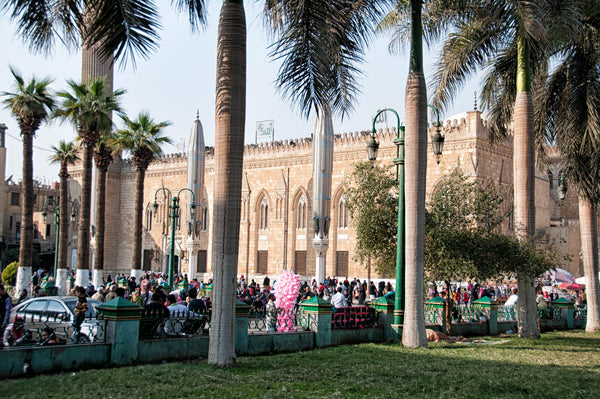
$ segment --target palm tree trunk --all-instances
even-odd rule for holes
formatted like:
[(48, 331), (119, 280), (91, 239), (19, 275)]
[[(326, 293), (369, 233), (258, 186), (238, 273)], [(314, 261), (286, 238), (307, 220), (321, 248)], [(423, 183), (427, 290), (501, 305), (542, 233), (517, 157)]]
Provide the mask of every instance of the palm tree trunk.
[(134, 216), (134, 229), (133, 250), (132, 259), (131, 276), (135, 277), (138, 282), (141, 275), (141, 260), (143, 236), (142, 226), (144, 193), (145, 168), (137, 168), (136, 181), (136, 192)]
[(57, 275), (55, 278), (55, 283), (59, 290), (63, 290), (67, 288), (66, 280), (67, 274), (67, 245), (69, 233), (71, 208), (69, 210), (68, 187), (68, 179), (67, 162), (62, 160), (59, 176), (60, 178), (60, 184), (59, 225), (60, 235), (59, 239)]
[(425, 219), (425, 193), (427, 158), (427, 101), (426, 86), (423, 71), (421, 10), (422, 0), (411, 0), (411, 50), (410, 69), (406, 89), (405, 112), (406, 119), (405, 150), (406, 157), (405, 172), (405, 294), (405, 310), (402, 340), (403, 345), (411, 348), (427, 346), (424, 316), (424, 241)]
[(105, 221), (105, 208), (106, 186), (106, 181), (107, 169), (103, 168), (98, 168), (98, 175), (97, 179), (98, 186), (98, 190), (96, 210), (96, 232), (95, 239), (96, 237), (95, 259), (93, 275), (93, 283), (97, 288), (103, 281), (104, 255)]
[(32, 147), (33, 137), (33, 132), (21, 131), (23, 146), (23, 170), (22, 193), (23, 197), (21, 219), (21, 235), (20, 240), (19, 263), (16, 285), (17, 293), (24, 289), (29, 290), (32, 272), (33, 262), (33, 212), (34, 204), (33, 181)]
[(591, 333), (600, 331), (600, 287), (598, 275), (599, 270), (598, 261), (598, 244), (597, 205), (592, 204), (580, 195), (579, 200), (579, 210), (582, 258), (583, 260), (584, 274), (586, 278), (587, 312), (586, 332)]
[(210, 336), (208, 362), (221, 367), (233, 366), (236, 362), (235, 347), (235, 285), (238, 258), (243, 155), (245, 116), (246, 86), (246, 26), (243, 0), (224, 0), (221, 11), (218, 36), (215, 122), (216, 128), (215, 151), (214, 219), (213, 228), (213, 307)]
[(79, 224), (78, 241), (76, 286), (87, 286), (89, 279), (89, 259), (90, 237), (90, 223), (91, 201), (92, 167), (92, 163), (94, 147), (94, 143), (88, 142), (84, 142), (84, 148), (82, 160), (83, 168), (81, 199), (81, 207)]
[[(529, 61), (529, 48), (525, 40), (519, 39), (518, 44), (517, 96), (514, 111), (514, 126), (513, 163), (516, 237), (521, 241), (527, 241), (533, 239), (535, 232), (535, 202), (534, 194), (535, 172), (533, 107), (531, 95), (531, 83)], [(519, 296), (517, 317), (519, 324), (519, 337), (539, 337), (539, 333), (537, 321), (537, 305), (535, 299), (535, 289), (533, 279), (518, 271), (517, 275)]]

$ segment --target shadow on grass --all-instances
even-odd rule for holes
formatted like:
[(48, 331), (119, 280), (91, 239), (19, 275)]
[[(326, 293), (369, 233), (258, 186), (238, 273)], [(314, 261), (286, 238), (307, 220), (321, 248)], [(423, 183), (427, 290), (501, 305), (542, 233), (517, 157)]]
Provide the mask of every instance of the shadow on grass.
[[(406, 349), (399, 345), (364, 344), (342, 346), (311, 351), (267, 356), (238, 358), (238, 368), (217, 369), (204, 361), (150, 365), (88, 371), (27, 379), (3, 381), (0, 385), (0, 397), (55, 397), (60, 398), (74, 394), (81, 398), (111, 397), (116, 398), (142, 397), (147, 398), (315, 398), (319, 397), (418, 398), (597, 398), (600, 391), (600, 337), (567, 333), (549, 333), (539, 340), (520, 340), (511, 338), (507, 343), (496, 345), (467, 346), (440, 344), (431, 345), (430, 349)], [(590, 349), (576, 362), (571, 361), (570, 351), (581, 344)], [(560, 347), (567, 349), (565, 357), (558, 354)]]

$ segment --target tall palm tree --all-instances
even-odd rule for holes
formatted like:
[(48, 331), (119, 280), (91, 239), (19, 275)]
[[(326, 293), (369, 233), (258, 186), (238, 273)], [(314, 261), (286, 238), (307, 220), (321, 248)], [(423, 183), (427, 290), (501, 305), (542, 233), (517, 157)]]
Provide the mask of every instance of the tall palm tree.
[(33, 213), (35, 204), (33, 186), (33, 138), (43, 121), (47, 119), (53, 110), (55, 101), (48, 88), (53, 80), (47, 79), (38, 80), (34, 78), (27, 82), (23, 78), (16, 70), (11, 67), (11, 72), (15, 80), (14, 92), (3, 92), (2, 95), (6, 97), (3, 101), (6, 107), (10, 109), (19, 124), (23, 145), (23, 168), (22, 193), (23, 197), (21, 219), (21, 232), (19, 258), (19, 265), (17, 277), (17, 292), (24, 288), (29, 288), (30, 279), (32, 274), (33, 258)]
[(423, 294), (424, 278), (424, 242), (425, 220), (425, 190), (427, 159), (427, 94), (423, 66), (423, 57), (422, 40), (423, 32), (421, 15), (422, 9), (422, 0), (410, 0), (411, 22), (411, 42), (408, 79), (406, 87), (405, 106), (405, 156), (405, 232), (405, 295), (406, 299), (402, 340), (403, 345), (409, 347), (427, 347), (427, 342), (425, 331)]
[(96, 231), (95, 238), (96, 242), (95, 255), (95, 259), (93, 275), (93, 284), (97, 287), (103, 283), (104, 255), (105, 229), (106, 225), (105, 220), (106, 179), (108, 169), (113, 160), (113, 154), (115, 150), (113, 141), (117, 138), (113, 131), (107, 131), (102, 134), (96, 144), (94, 155), (95, 164), (98, 170), (98, 174), (97, 178), (98, 184), (97, 190)]
[(246, 26), (243, 0), (224, 0), (221, 9), (218, 32), (215, 120), (215, 179), (213, 199), (214, 203), (213, 244), (213, 304), (214, 308), (210, 336), (208, 362), (221, 367), (233, 366), (235, 362), (235, 288), (233, 284), (237, 273), (237, 258), (239, 246), (239, 233), (245, 116), (246, 88)]
[(165, 121), (157, 123), (153, 120), (147, 112), (140, 112), (136, 120), (131, 120), (126, 116), (121, 116), (124, 123), (124, 128), (118, 131), (113, 141), (115, 151), (128, 151), (132, 156), (133, 163), (136, 168), (136, 191), (134, 215), (133, 252), (131, 274), (139, 280), (141, 273), (142, 251), (142, 227), (144, 203), (144, 187), (145, 173), (152, 160), (162, 153), (162, 145), (171, 143), (171, 139), (164, 136), (164, 129), (171, 124)]
[(111, 116), (112, 112), (121, 112), (119, 101), (125, 90), (119, 90), (106, 94), (104, 92), (104, 78), (99, 78), (86, 84), (80, 84), (73, 81), (68, 81), (71, 92), (59, 92), (58, 96), (64, 99), (61, 107), (55, 111), (55, 115), (64, 120), (68, 120), (76, 127), (83, 150), (82, 162), (83, 166), (81, 201), (81, 207), (79, 223), (77, 258), (77, 268), (76, 285), (81, 286), (87, 285), (89, 269), (91, 191), (92, 179), (92, 166), (94, 147), (102, 132), (111, 130), (112, 126)]
[(600, 284), (598, 278), (598, 244), (597, 209), (600, 198), (600, 118), (597, 111), (597, 106), (600, 102), (600, 5), (597, 1), (581, 0), (577, 4), (581, 7), (582, 15), (580, 28), (571, 36), (563, 35), (557, 50), (559, 62), (548, 81), (543, 98), (544, 107), (541, 111), (547, 116), (548, 126), (547, 132), (552, 134), (549, 139), (556, 142), (560, 150), (563, 162), (567, 165), (565, 175), (575, 187), (579, 200), (579, 214), (581, 238), (581, 251), (586, 279), (587, 311), (586, 331), (592, 333), (600, 330)]
[[(483, 107), (491, 110), (491, 130), (492, 140), (506, 135), (507, 127), (512, 121), (514, 146), (513, 162), (516, 236), (523, 241), (533, 240), (535, 232), (534, 176), (535, 170), (535, 132), (532, 96), (532, 74), (542, 78), (547, 67), (546, 45), (554, 27), (559, 26), (568, 31), (574, 15), (563, 1), (558, 8), (555, 0), (548, 0), (533, 2), (513, 0), (458, 0), (439, 0), (438, 4), (448, 7), (437, 8), (438, 15), (430, 15), (431, 20), (442, 19), (444, 15), (450, 15), (452, 30), (443, 47), (434, 78), (435, 86), (434, 103), (442, 107), (449, 105), (455, 93), (470, 75), (485, 67), (489, 71), (484, 79), (482, 98)], [(520, 337), (539, 337), (533, 277), (517, 271), (519, 293), (518, 316)]]
[(79, 149), (75, 146), (73, 142), (67, 142), (60, 140), (58, 146), (52, 146), (53, 154), (50, 158), (50, 163), (60, 163), (60, 172), (59, 170), (60, 184), (59, 217), (59, 224), (60, 235), (58, 243), (57, 274), (55, 277), (55, 283), (59, 290), (67, 289), (66, 279), (67, 277), (67, 252), (68, 248), (67, 246), (69, 234), (70, 218), (72, 211), (69, 207), (69, 198), (68, 181), (69, 175), (68, 170), (68, 166), (73, 164), (80, 159), (79, 154)]

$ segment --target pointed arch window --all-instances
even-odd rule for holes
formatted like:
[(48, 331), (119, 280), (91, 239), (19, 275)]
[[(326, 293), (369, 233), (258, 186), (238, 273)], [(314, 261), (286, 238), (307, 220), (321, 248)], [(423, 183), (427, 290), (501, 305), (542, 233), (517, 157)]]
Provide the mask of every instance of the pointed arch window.
[(338, 229), (348, 229), (349, 221), (349, 216), (347, 206), (347, 198), (345, 194), (342, 194), (338, 203)]
[(306, 199), (304, 195), (302, 195), (299, 200), (297, 206), (297, 223), (296, 228), (299, 229), (297, 230), (306, 229), (307, 211), (307, 203)]
[(201, 229), (203, 232), (207, 231), (208, 221), (208, 206), (206, 202), (203, 202), (202, 208), (202, 212)]
[(265, 196), (263, 198), (260, 204), (259, 223), (259, 229), (262, 230), (266, 230), (268, 227), (268, 207), (269, 209), (268, 202)]
[(148, 231), (148, 232), (152, 230), (153, 214), (153, 212), (150, 204), (148, 204), (146, 208), (146, 231)]

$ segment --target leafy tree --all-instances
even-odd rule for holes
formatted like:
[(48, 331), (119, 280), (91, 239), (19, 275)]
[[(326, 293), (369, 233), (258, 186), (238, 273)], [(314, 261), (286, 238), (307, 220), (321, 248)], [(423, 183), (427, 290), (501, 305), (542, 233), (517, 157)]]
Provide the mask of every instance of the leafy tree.
[[(458, 174), (452, 174), (441, 182), (427, 207), (425, 245), (425, 273), (429, 281), (444, 281), (450, 293), (450, 281), (469, 278), (486, 279), (508, 274), (520, 273), (531, 279), (558, 265), (559, 260), (566, 259), (551, 242), (541, 240), (537, 242), (520, 242), (515, 238), (500, 234), (501, 223), (507, 219), (510, 209), (502, 211), (503, 196), (487, 187)], [(362, 261), (371, 256), (378, 272), (393, 274), (395, 269), (397, 214), (397, 201), (390, 193), (395, 184), (392, 175), (382, 168), (359, 162), (349, 180), (354, 183), (348, 191), (348, 206), (357, 235), (357, 260)], [(450, 318), (453, 302), (449, 296), (446, 317)], [(447, 327), (452, 326), (448, 319)]]
[(20, 128), (23, 145), (23, 179), (22, 186), (23, 200), (21, 214), (20, 262), (17, 283), (17, 290), (26, 288), (32, 273), (33, 258), (33, 215), (35, 203), (33, 185), (33, 139), (42, 122), (48, 119), (54, 107), (54, 96), (49, 92), (50, 79), (37, 80), (33, 78), (27, 83), (16, 70), (11, 67), (11, 72), (15, 81), (15, 92), (2, 92), (5, 98), (3, 102), (17, 120)]
[(355, 248), (355, 260), (364, 264), (368, 259), (372, 259), (374, 269), (381, 275), (394, 275), (396, 260), (396, 229), (398, 212), (397, 185), (389, 171), (380, 167), (367, 162), (356, 163), (354, 171), (348, 180), (347, 205), (351, 218), (351, 222), (356, 231), (357, 239), (357, 244)]
[(18, 266), (19, 266), (18, 262), (14, 261), (10, 263), (9, 263), (2, 273), (2, 281), (7, 285), (13, 286), (16, 282)]

